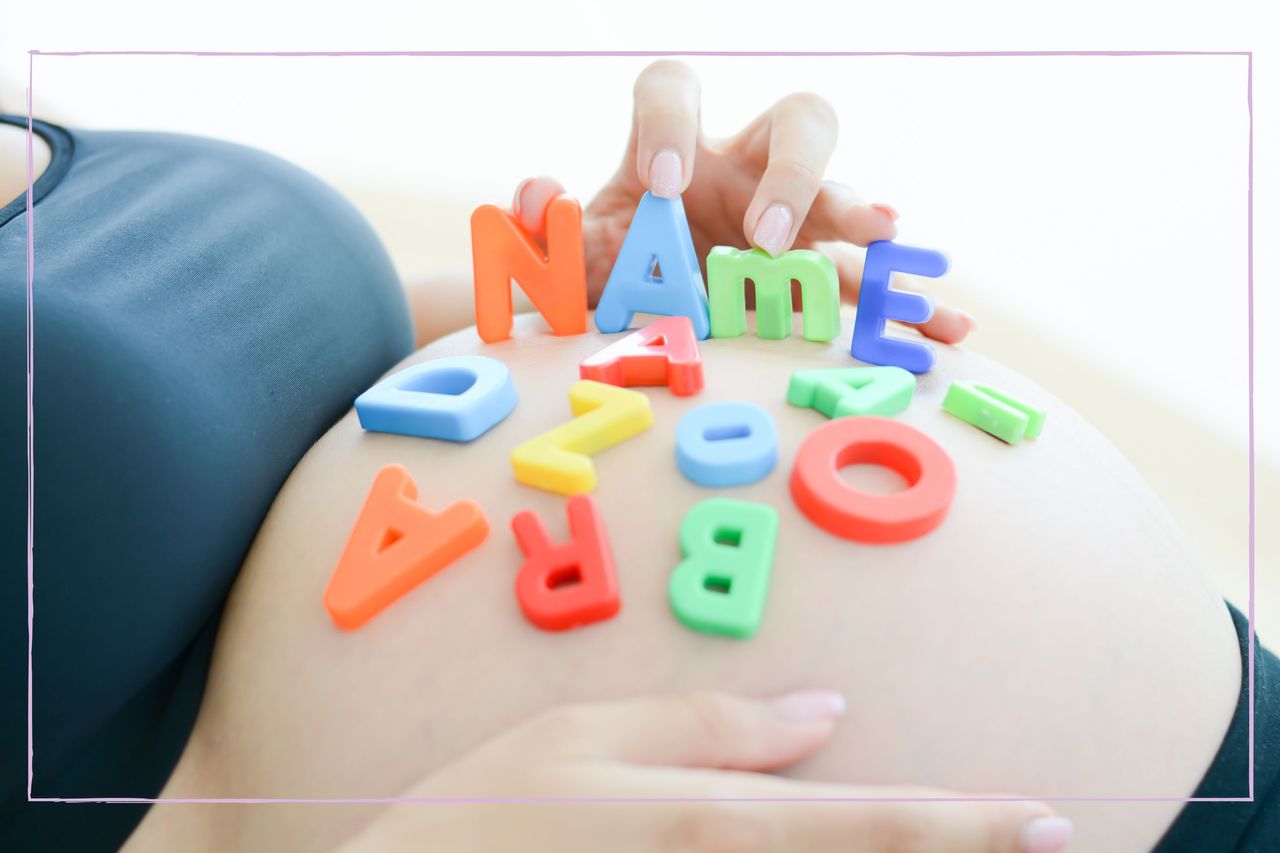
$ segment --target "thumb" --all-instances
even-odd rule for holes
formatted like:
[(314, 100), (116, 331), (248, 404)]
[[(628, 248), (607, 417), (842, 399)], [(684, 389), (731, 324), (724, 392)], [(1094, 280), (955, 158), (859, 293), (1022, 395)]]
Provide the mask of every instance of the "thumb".
[(845, 708), (844, 698), (831, 690), (800, 691), (761, 701), (721, 692), (697, 692), (566, 706), (549, 712), (530, 725), (531, 748), (553, 749), (558, 757), (607, 760), (636, 764), (760, 771), (786, 766), (812, 754), (828, 740)]

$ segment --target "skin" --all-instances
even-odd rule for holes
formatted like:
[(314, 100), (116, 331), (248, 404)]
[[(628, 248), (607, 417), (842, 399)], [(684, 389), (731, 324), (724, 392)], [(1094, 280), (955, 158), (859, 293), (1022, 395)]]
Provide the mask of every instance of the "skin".
[(796, 783), (748, 771), (768, 770), (803, 758), (832, 735), (833, 718), (811, 714), (817, 693), (795, 694), (763, 703), (712, 691), (561, 707), (505, 733), (409, 792), (414, 797), (438, 797), (473, 786), (478, 778), (491, 794), (493, 779), (502, 779), (509, 790), (532, 789), (544, 795), (591, 791), (594, 797), (685, 796), (693, 801), (653, 804), (591, 802), (472, 805), (463, 810), (425, 807), (419, 803), (392, 805), (344, 848), (344, 853), (395, 850), (529, 850), (531, 840), (555, 851), (597, 851), (606, 832), (613, 851), (698, 850), (842, 851), (945, 850), (950, 852), (1026, 850), (1026, 842), (1044, 841), (1062, 819), (1049, 817), (1045, 804), (864, 802), (859, 804), (704, 801), (709, 792), (723, 798), (938, 796), (947, 792), (924, 789), (876, 789)]
[[(28, 184), (27, 161), (27, 134), (25, 128), (6, 124), (0, 124), (0, 205), (6, 204), (26, 192)], [(38, 179), (49, 163), (50, 153), (47, 143), (36, 134), (33, 138), (32, 153), (33, 178)]]
[[(844, 850), (852, 838), (860, 850), (894, 849), (905, 840), (919, 843), (927, 839), (948, 849), (1058, 849), (1071, 832), (1068, 824), (1050, 816), (1050, 808), (1038, 803), (986, 804), (967, 803), (933, 807), (926, 813), (916, 806), (882, 803), (836, 812), (762, 807), (734, 814), (730, 834), (724, 837), (724, 807), (711, 803), (644, 813), (636, 830), (627, 835), (637, 843), (682, 837), (680, 826), (704, 827), (694, 834), (715, 843), (727, 836), (739, 843), (748, 817), (757, 824), (757, 838), (769, 838), (778, 845), (809, 849), (832, 842)], [(689, 166), (683, 168), (677, 148), (664, 148), (653, 156), (648, 188), (665, 196), (688, 190), (691, 202), (702, 200), (691, 218), (701, 244), (725, 229), (713, 214), (722, 214), (731, 183), (740, 191), (760, 180), (755, 202), (768, 198), (765, 189), (785, 198), (788, 218), (819, 200), (812, 222), (828, 218), (827, 235), (837, 240), (844, 232), (831, 224), (833, 214), (848, 214), (862, 240), (892, 236), (895, 213), (886, 206), (867, 207), (853, 204), (850, 193), (833, 184), (820, 192), (805, 180), (821, 171), (835, 141), (831, 110), (813, 96), (794, 96), (783, 101), (721, 150), (705, 146), (703, 176), (696, 193), (688, 185), (693, 162), (688, 150), (682, 152)], [(757, 746), (740, 742), (744, 731), (758, 744), (769, 729), (760, 722), (746, 728), (699, 732), (694, 753), (674, 751), (665, 734), (630, 746), (625, 755), (609, 755), (607, 774), (618, 793), (635, 795), (654, 782), (651, 774), (629, 764), (633, 761), (663, 763), (662, 754), (702, 771), (675, 776), (661, 784), (668, 792), (682, 788), (687, 795), (715, 793), (731, 785), (741, 792), (786, 796), (820, 793), (844, 798), (873, 796), (938, 794), (915, 789), (807, 788), (790, 783), (763, 783), (760, 778), (725, 771), (767, 771), (808, 756), (831, 735), (830, 715), (820, 720), (787, 720), (792, 735), (780, 737), (774, 751), (760, 753)], [(630, 151), (647, 160), (643, 147), (662, 142), (693, 120), (692, 142), (702, 146), (696, 128), (696, 82), (686, 68), (658, 62), (637, 83), (636, 127)], [(673, 731), (671, 709), (700, 709), (696, 719), (733, 720), (761, 704), (705, 691), (679, 699), (648, 701), (633, 699), (618, 706), (598, 705), (558, 712), (580, 722), (603, 714), (614, 727), (624, 720), (631, 731)], [(611, 227), (616, 235), (626, 230), (632, 204), (646, 187), (643, 168), (639, 185), (622, 170), (591, 207), (586, 221), (599, 237)], [(581, 818), (556, 822), (555, 813), (543, 808), (514, 823), (509, 810), (500, 825), (525, 840), (524, 824), (542, 824), (540, 839), (560, 850), (570, 849), (565, 830), (590, 846), (596, 836)], [(513, 768), (555, 767), (558, 756), (528, 749), (522, 759), (520, 732), (538, 731), (538, 719), (510, 731), (487, 753), (501, 755), (507, 766), (487, 766), (488, 778), (510, 778)], [(459, 325), (449, 318), (461, 313), (441, 310), (442, 292), (436, 288), (414, 305), (422, 341)], [(514, 199), (526, 220), (541, 219), (541, 208), (558, 190), (553, 181), (528, 181)], [(388, 825), (407, 838), (402, 809), (389, 809), (365, 830), (361, 847), (386, 848)], [(450, 789), (459, 770), (484, 759), (484, 749), (431, 776), (418, 790)], [(590, 258), (593, 299), (603, 282), (602, 269), (616, 249), (616, 241), (604, 239), (593, 245)], [(440, 838), (442, 823), (466, 834), (477, 820), (474, 809), (465, 813), (453, 810), (434, 820), (433, 835)], [(797, 239), (796, 229), (777, 231), (756, 243), (776, 253)], [(792, 694), (768, 705), (793, 709), (799, 696), (834, 696), (843, 710), (843, 698), (830, 692)], [(680, 96), (694, 108), (669, 121), (665, 102)], [(49, 152), (42, 140), (35, 142), (34, 169), (37, 178), (47, 165)], [(21, 187), (21, 173), (5, 174), (0, 186)], [(535, 790), (546, 791), (549, 779), (544, 773), (530, 778)], [(166, 809), (156, 810), (147, 827), (165, 826)], [(846, 282), (859, 275), (835, 254)], [(4, 144), (22, 145), (21, 134), (9, 132), (0, 137)], [(704, 748), (719, 741), (724, 741), (711, 754), (722, 759), (710, 762)], [(795, 742), (796, 725), (809, 732), (806, 740)], [(757, 224), (752, 232), (756, 239), (766, 232)], [(601, 790), (600, 778), (593, 778), (590, 788)], [(155, 835), (144, 830), (135, 844)], [(718, 200), (709, 214), (707, 197)], [(541, 224), (529, 224), (534, 233), (541, 232)], [(924, 328), (937, 335), (937, 323)], [(683, 151), (685, 139), (672, 142)], [(745, 226), (757, 217), (749, 212)], [(443, 294), (465, 292), (457, 287)], [(644, 843), (642, 849), (664, 845)], [(777, 719), (770, 724), (781, 733)], [(811, 239), (815, 228), (806, 226)], [(660, 161), (668, 167), (664, 176)]]
[[(932, 791), (865, 786), (911, 782), (981, 791), (1027, 790), (1050, 796), (1188, 795), (1209, 763), (1233, 710), (1240, 668), (1230, 622), (1163, 510), (1119, 455), (1080, 419), (1014, 373), (956, 350), (945, 353), (902, 419), (937, 437), (957, 461), (965, 486), (943, 531), (891, 549), (852, 545), (817, 531), (787, 503), (785, 462), (820, 416), (780, 403), (790, 369), (849, 364), (842, 347), (745, 339), (707, 343), (703, 351), (716, 382), (696, 400), (751, 399), (770, 410), (778, 423), (784, 469), (739, 495), (778, 507), (784, 516), (766, 625), (749, 644), (696, 635), (673, 622), (662, 597), (680, 515), (706, 492), (681, 480), (670, 461), (671, 430), (688, 401), (650, 390), (658, 425), (599, 460), (600, 497), (622, 576), (624, 612), (608, 623), (563, 635), (546, 635), (520, 620), (509, 590), (519, 557), (503, 527), (514, 511), (533, 505), (557, 529), (562, 500), (512, 485), (504, 451), (564, 418), (563, 389), (578, 359), (605, 345), (596, 335), (551, 340), (535, 318), (523, 318), (515, 341), (484, 348), (469, 330), (438, 341), (408, 361), (470, 351), (505, 358), (523, 395), (519, 412), (471, 447), (363, 433), (349, 414), (300, 462), (266, 521), (229, 602), (201, 717), (164, 797), (326, 797), (495, 795), (903, 797)], [(1057, 850), (1065, 839), (1060, 822), (1045, 835), (1047, 806), (1030, 804), (691, 805), (567, 812), (564, 807), (293, 806), (153, 809), (129, 847), (286, 849), (502, 849), (536, 840), (555, 850), (592, 849), (606, 831), (646, 849)], [(850, 188), (821, 179), (837, 137), (833, 111), (816, 95), (790, 95), (729, 140), (706, 141), (699, 131), (697, 78), (679, 63), (659, 62), (639, 77), (633, 130), (620, 171), (585, 210), (588, 286), (594, 305), (642, 191), (683, 196), (700, 257), (713, 245), (819, 248), (835, 259), (845, 298), (855, 298), (862, 265), (848, 247), (896, 237), (896, 210), (862, 203)], [(465, 495), (481, 502), (495, 527), (487, 542), (352, 636), (336, 631), (317, 604), (372, 473), (391, 460), (408, 465), (433, 508)], [(937, 407), (949, 377), (976, 376), (1047, 405), (1056, 439), (1010, 449), (942, 414)], [(1083, 824), (1078, 849), (1139, 849), (1153, 842), (1177, 811), (1174, 804), (1127, 810), (1067, 807)], [(816, 683), (857, 699), (839, 727), (832, 713), (778, 720), (797, 694), (765, 703), (725, 693), (764, 697)], [(423, 342), (459, 326), (465, 289), (434, 286), (411, 297)], [(551, 178), (523, 182), (512, 207), (530, 233), (540, 238), (546, 203), (564, 189)], [(920, 331), (938, 341), (957, 343), (974, 327), (966, 314), (940, 305)], [(856, 472), (858, 484), (884, 490), (892, 482)], [(771, 769), (819, 784), (761, 775)]]
[[(712, 246), (758, 247), (776, 255), (793, 248), (817, 249), (829, 255), (837, 267), (843, 296), (855, 301), (862, 274), (861, 255), (849, 248), (896, 237), (897, 212), (887, 204), (866, 205), (852, 188), (836, 181), (821, 179), (839, 138), (835, 112), (825, 100), (811, 92), (788, 95), (729, 139), (711, 140), (702, 134), (699, 122), (700, 87), (695, 73), (683, 63), (664, 60), (650, 65), (635, 82), (632, 132), (618, 172), (584, 210), (588, 290), (593, 297), (602, 289), (642, 193), (648, 190), (667, 196), (682, 196), (697, 256), (704, 259)], [(531, 234), (541, 233), (545, 203), (564, 189), (551, 178), (538, 178), (518, 187), (513, 208)], [(926, 336), (949, 343), (961, 341), (974, 326), (972, 318), (953, 308), (938, 304), (933, 317), (920, 328)], [(768, 209), (785, 208), (791, 224), (777, 241), (762, 240), (761, 223)], [(661, 152), (673, 152), (680, 165), (679, 181), (661, 179), (671, 159), (658, 157)]]
[[(925, 785), (964, 791), (1020, 791), (1039, 797), (1189, 796), (1225, 734), (1239, 689), (1240, 660), (1230, 619), (1166, 510), (1119, 453), (1081, 417), (1015, 371), (957, 348), (939, 346), (937, 367), (921, 378), (913, 404), (897, 418), (933, 437), (955, 461), (960, 485), (949, 515), (938, 531), (895, 547), (861, 545), (830, 536), (809, 523), (790, 500), (786, 480), (797, 446), (824, 417), (784, 403), (788, 376), (795, 369), (848, 366), (849, 323), (831, 344), (747, 337), (702, 342), (707, 388), (691, 400), (648, 388), (656, 422), (648, 431), (595, 457), (599, 501), (616, 559), (624, 608), (609, 622), (566, 633), (545, 633), (523, 620), (511, 589), (521, 558), (507, 524), (518, 510), (534, 508), (557, 538), (565, 535), (564, 498), (514, 483), (507, 454), (513, 446), (568, 419), (566, 392), (579, 360), (612, 340), (594, 333), (556, 339), (537, 316), (522, 316), (511, 340), (485, 346), (470, 329), (438, 341), (405, 361), (478, 353), (507, 363), (521, 399), (512, 415), (469, 445), (363, 432), (350, 413), (316, 444), (284, 485), (249, 555), (226, 610), (200, 719), (163, 797), (378, 797), (425, 789), (454, 795), (449, 768), (494, 736), (560, 704), (712, 689), (758, 698), (818, 685), (850, 697), (849, 709), (822, 749), (780, 772), (810, 782), (850, 785)], [(325, 587), (376, 470), (394, 461), (407, 466), (425, 505), (437, 509), (464, 496), (480, 502), (493, 528), (485, 542), (352, 634), (335, 629), (320, 603)], [(666, 602), (665, 581), (678, 560), (677, 528), (687, 509), (718, 493), (774, 506), (782, 519), (767, 609), (759, 634), (746, 642), (699, 635), (676, 622)], [(320, 850), (354, 837), (384, 813), (372, 807), (161, 807), (150, 812), (134, 849), (163, 849), (165, 839), (208, 839), (212, 848)], [(752, 401), (773, 415), (779, 434), (779, 467), (761, 483), (722, 492), (687, 483), (673, 464), (673, 434), (680, 415), (697, 404), (731, 399)], [(1043, 406), (1049, 413), (1041, 439), (1010, 447), (940, 411), (941, 399), (952, 379), (978, 378)], [(1110, 808), (1061, 802), (1057, 810), (1077, 823), (1076, 850), (1140, 850), (1152, 845), (1177, 813), (1178, 803)], [(476, 784), (480, 790), (510, 790), (501, 774)], [(584, 776), (557, 793), (592, 794)]]
[[(896, 238), (898, 213), (890, 204), (866, 204), (851, 187), (822, 177), (839, 138), (835, 112), (822, 98), (809, 92), (788, 95), (728, 139), (705, 138), (699, 123), (700, 85), (694, 72), (685, 64), (664, 59), (646, 67), (635, 83), (632, 129), (618, 171), (584, 209), (583, 223), (589, 303), (595, 306), (643, 193), (682, 198), (698, 258), (704, 259), (712, 246), (759, 247), (776, 254), (797, 247), (827, 253), (837, 268), (842, 299), (850, 304), (857, 300), (862, 274), (862, 254), (853, 248)], [(406, 284), (420, 346), (471, 322), (471, 285), (466, 274), (453, 275)], [(545, 207), (566, 189), (552, 176), (525, 179), (515, 190), (511, 210), (529, 234), (545, 248)], [(934, 314), (918, 328), (926, 337), (946, 343), (959, 343), (976, 327), (973, 316), (935, 300)], [(775, 244), (760, 241), (760, 225), (766, 211), (780, 206), (788, 210), (792, 224)], [(928, 294), (930, 289), (918, 278), (894, 275), (895, 287)], [(517, 311), (533, 310), (529, 302), (517, 291)], [(792, 302), (801, 307), (802, 299), (797, 287)]]

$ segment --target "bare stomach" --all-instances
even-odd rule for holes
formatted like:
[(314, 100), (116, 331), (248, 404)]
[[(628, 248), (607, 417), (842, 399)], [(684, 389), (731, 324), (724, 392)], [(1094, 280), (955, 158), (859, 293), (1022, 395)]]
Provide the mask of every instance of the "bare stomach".
[[(352, 798), (392, 796), (508, 725), (556, 702), (685, 689), (722, 688), (754, 695), (815, 686), (842, 690), (851, 707), (831, 745), (789, 773), (816, 780), (934, 785), (975, 793), (1014, 792), (1040, 797), (1188, 797), (1213, 758), (1234, 709), (1240, 668), (1231, 622), (1164, 508), (1119, 453), (1077, 414), (1013, 371), (962, 350), (940, 346), (936, 369), (921, 377), (914, 401), (899, 418), (931, 436), (954, 460), (959, 484), (950, 514), (936, 531), (906, 544), (873, 547), (839, 539), (814, 526), (794, 505), (786, 483), (796, 448), (824, 417), (784, 402), (790, 372), (803, 368), (849, 366), (848, 329), (830, 345), (744, 338), (703, 342), (706, 389), (691, 399), (650, 387), (654, 427), (596, 456), (597, 495), (616, 559), (623, 608), (612, 620), (568, 632), (545, 633), (523, 619), (512, 589), (522, 558), (508, 525), (515, 512), (532, 507), (559, 539), (566, 535), (563, 498), (515, 483), (508, 456), (512, 447), (569, 419), (567, 388), (577, 377), (577, 363), (610, 340), (598, 335), (552, 338), (538, 317), (518, 317), (513, 340), (485, 346), (470, 329), (433, 343), (405, 361), (477, 353), (505, 361), (520, 399), (509, 418), (470, 445), (364, 432), (351, 412), (314, 446), (283, 487), (244, 565), (224, 617), (203, 707), (189, 746), (163, 797)], [(484, 544), (399, 600), (357, 632), (339, 631), (322, 606), (323, 592), (376, 471), (392, 462), (408, 467), (428, 508), (469, 497), (481, 504), (492, 529)], [(696, 633), (676, 620), (667, 601), (667, 579), (680, 558), (676, 530), (696, 502), (717, 494), (771, 505), (781, 516), (773, 575), (760, 632), (746, 642)], [(779, 467), (752, 486), (714, 491), (683, 480), (674, 463), (674, 430), (684, 410), (714, 400), (746, 400), (767, 409), (779, 429)], [(216, 831), (237, 849), (326, 849), (367, 821), (376, 806), (220, 807)], [(1042, 438), (1010, 447), (941, 411), (941, 397), (954, 379), (980, 379), (1047, 408)], [(1152, 845), (1177, 812), (1178, 803), (1117, 806), (1065, 803), (1058, 808), (1078, 823), (1076, 850), (1140, 850)]]

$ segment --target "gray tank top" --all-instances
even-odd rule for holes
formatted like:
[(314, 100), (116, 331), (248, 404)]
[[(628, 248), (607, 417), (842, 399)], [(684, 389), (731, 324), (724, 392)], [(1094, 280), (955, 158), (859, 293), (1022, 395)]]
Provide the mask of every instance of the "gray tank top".
[[(327, 185), (297, 167), (257, 150), (213, 140), (158, 133), (70, 131), (40, 122), (35, 129), (51, 145), (52, 161), (34, 190), (34, 491), (33, 794), (38, 797), (156, 796), (182, 749), (203, 689), (211, 641), (225, 596), (278, 489), (307, 449), (380, 375), (412, 350), (411, 318), (396, 273), (376, 235), (352, 206)], [(26, 805), (27, 626), (26, 195), (0, 209), (0, 449), (4, 462), (0, 539), (6, 554), (0, 568), (0, 849), (115, 849), (142, 814), (142, 807)], [(26, 117), (0, 116), (0, 121), (25, 126)]]

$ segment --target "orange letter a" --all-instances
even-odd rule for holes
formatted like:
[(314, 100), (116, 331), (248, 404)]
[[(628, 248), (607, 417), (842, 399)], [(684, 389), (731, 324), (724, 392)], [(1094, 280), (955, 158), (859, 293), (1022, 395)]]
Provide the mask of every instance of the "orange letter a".
[(346, 631), (358, 628), (393, 602), (485, 540), (489, 526), (478, 504), (463, 499), (447, 506), (443, 512), (433, 513), (416, 501), (418, 491), (407, 469), (396, 464), (384, 466), (377, 474), (324, 595), (324, 603), (335, 623)]
[(587, 328), (587, 299), (581, 208), (575, 199), (562, 195), (550, 201), (546, 214), (548, 249), (546, 255), (508, 212), (494, 205), (481, 205), (471, 216), (476, 325), (480, 337), (490, 344), (510, 337), (513, 320), (511, 281), (515, 279), (557, 335), (583, 334)]

